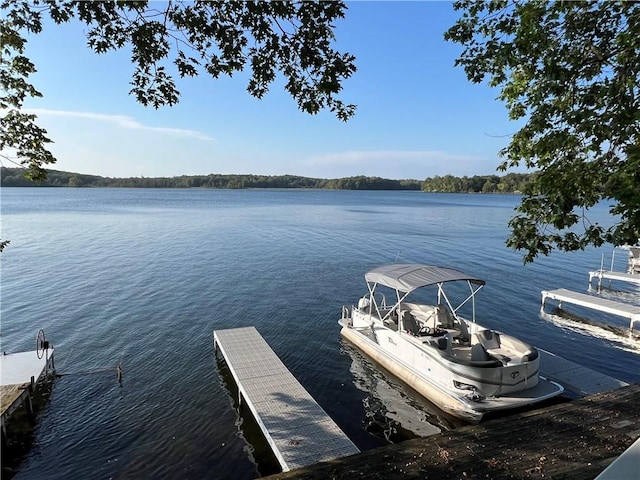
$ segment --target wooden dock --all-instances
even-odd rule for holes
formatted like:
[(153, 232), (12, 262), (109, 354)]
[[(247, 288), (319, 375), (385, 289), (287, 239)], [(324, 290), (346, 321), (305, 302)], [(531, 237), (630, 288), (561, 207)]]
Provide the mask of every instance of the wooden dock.
[(630, 330), (632, 331), (636, 322), (640, 322), (640, 307), (626, 303), (618, 302), (602, 298), (565, 289), (559, 289), (550, 291), (542, 291), (542, 308), (544, 308), (547, 299), (558, 300), (560, 309), (564, 302), (607, 313), (623, 317), (630, 320)]
[(240, 328), (214, 331), (214, 348), (220, 349), (239, 389), (239, 397), (249, 408), (284, 471), (290, 470), (341, 457), (359, 453), (357, 448), (293, 376), (254, 327)]
[(41, 376), (53, 368), (53, 348), (47, 348), (42, 355), (35, 351), (13, 353), (0, 355), (0, 402), (2, 437), (3, 441), (6, 441), (6, 433), (5, 424), (8, 419), (20, 406), (25, 405), (28, 417), (33, 417), (33, 412), (31, 400), (31, 396), (36, 385)]
[(640, 285), (640, 275), (636, 274), (620, 272), (608, 271), (600, 269), (596, 271), (589, 271), (589, 282), (591, 285), (593, 278), (598, 278), (598, 286), (600, 287), (603, 279), (620, 281), (633, 284)]
[[(371, 450), (346, 458), (342, 458), (270, 477), (275, 479), (378, 478), (387, 480), (404, 479), (490, 479), (494, 480), (555, 479), (592, 480), (621, 455), (640, 437), (640, 384), (634, 384), (616, 390), (553, 406), (492, 420), (427, 437), (419, 438)], [(640, 463), (627, 465), (623, 479), (640, 479)], [(604, 476), (609, 480), (617, 477)]]

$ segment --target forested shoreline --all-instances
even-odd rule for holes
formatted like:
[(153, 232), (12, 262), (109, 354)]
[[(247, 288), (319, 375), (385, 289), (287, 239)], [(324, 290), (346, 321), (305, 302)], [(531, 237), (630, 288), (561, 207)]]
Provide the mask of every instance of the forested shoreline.
[(531, 178), (533, 174), (515, 173), (510, 173), (503, 176), (493, 175), (483, 175), (456, 177), (451, 175), (430, 177), (425, 179), (422, 183), (422, 190), (432, 192), (471, 193), (521, 193)]
[(223, 189), (272, 188), (288, 188), (362, 190), (420, 190), (433, 192), (470, 193), (491, 193), (495, 192), (506, 193), (519, 192), (530, 175), (528, 174), (508, 174), (504, 176), (490, 175), (468, 177), (440, 176), (428, 178), (423, 181), (411, 179), (399, 180), (360, 176), (332, 179), (321, 179), (290, 175), (231, 175), (219, 174), (167, 177), (141, 177), (117, 178), (105, 177), (53, 170), (48, 170), (46, 180), (37, 183), (24, 177), (25, 169), (1, 167), (1, 187), (83, 187), (120, 188), (200, 188)]

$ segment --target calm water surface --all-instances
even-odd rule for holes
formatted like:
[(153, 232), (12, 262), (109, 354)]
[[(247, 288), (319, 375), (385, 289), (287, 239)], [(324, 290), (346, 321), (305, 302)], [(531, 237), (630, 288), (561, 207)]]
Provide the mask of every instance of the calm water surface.
[[(212, 332), (217, 329), (254, 325), (294, 375), (361, 449), (453, 427), (457, 424), (380, 372), (341, 339), (337, 323), (342, 305), (354, 303), (365, 292), (364, 274), (369, 268), (394, 261), (430, 263), (457, 268), (486, 279), (489, 284), (479, 296), (478, 317), (483, 324), (523, 337), (538, 346), (630, 383), (640, 381), (640, 357), (636, 346), (592, 327), (578, 327), (555, 316), (540, 317), (540, 290), (563, 287), (586, 292), (589, 270), (599, 267), (603, 254), (610, 258), (611, 248), (568, 254), (558, 253), (525, 267), (519, 254), (506, 249), (507, 224), (519, 197), (507, 195), (447, 195), (401, 192), (246, 190), (168, 190), (7, 188), (2, 191), (2, 238), (12, 242), (1, 256), (1, 349), (8, 352), (34, 349), (35, 332), (42, 327), (56, 349), (56, 368), (63, 376), (54, 381), (51, 396), (38, 419), (33, 447), (20, 466), (14, 479), (124, 478), (253, 478), (274, 470), (249, 417), (237, 414), (226, 366), (213, 355)], [(625, 292), (607, 292), (611, 297), (638, 303), (640, 290), (627, 287)], [(122, 361), (124, 380), (119, 384), (113, 371), (80, 375), (115, 366)], [(606, 207), (592, 213), (594, 219), (607, 224)], [(586, 312), (592, 319), (605, 320), (596, 313)]]

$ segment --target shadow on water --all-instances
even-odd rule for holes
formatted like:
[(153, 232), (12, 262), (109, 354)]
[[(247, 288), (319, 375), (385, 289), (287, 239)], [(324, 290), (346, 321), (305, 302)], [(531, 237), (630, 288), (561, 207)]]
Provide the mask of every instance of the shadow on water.
[(256, 466), (260, 476), (266, 476), (282, 472), (280, 465), (276, 457), (251, 412), (244, 404), (239, 401), (239, 393), (237, 385), (226, 362), (221, 355), (214, 353), (214, 360), (216, 363), (219, 374), (221, 385), (228, 395), (232, 406), (236, 414), (236, 425), (239, 434), (243, 437), (247, 444), (246, 449), (247, 454)]
[(573, 331), (583, 335), (603, 340), (619, 349), (633, 353), (640, 353), (640, 338), (637, 327), (631, 332), (629, 328), (602, 322), (556, 307), (550, 312), (541, 311), (539, 316), (543, 319), (561, 328)]
[(6, 443), (3, 437), (0, 457), (2, 461), (0, 480), (10, 480), (18, 470), (19, 466), (29, 453), (34, 444), (39, 426), (39, 420), (46, 412), (53, 389), (54, 377), (52, 376), (39, 381), (32, 395), (32, 403), (34, 418), (30, 418), (24, 406), (15, 411), (6, 421), (5, 425), (6, 431)]

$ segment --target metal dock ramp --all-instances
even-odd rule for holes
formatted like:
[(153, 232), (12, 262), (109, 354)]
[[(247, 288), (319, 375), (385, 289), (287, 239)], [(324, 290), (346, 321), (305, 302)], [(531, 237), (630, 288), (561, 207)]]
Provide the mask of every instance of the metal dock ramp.
[(311, 465), (323, 461), (359, 453), (358, 449), (294, 377), (254, 327), (246, 327), (214, 331), (214, 349), (219, 348), (222, 353), (238, 387), (241, 399), (250, 409), (284, 471)]
[(563, 385), (567, 391), (568, 390), (582, 397), (614, 390), (628, 385), (627, 383), (583, 366), (547, 351), (537, 348), (540, 355), (540, 371), (542, 375)]
[(572, 304), (627, 318), (630, 320), (630, 330), (633, 330), (634, 323), (640, 322), (640, 306), (633, 305), (614, 301), (565, 289), (558, 289), (550, 291), (542, 291), (542, 308), (544, 308), (547, 298), (559, 301), (560, 309), (563, 302)]

